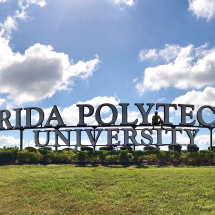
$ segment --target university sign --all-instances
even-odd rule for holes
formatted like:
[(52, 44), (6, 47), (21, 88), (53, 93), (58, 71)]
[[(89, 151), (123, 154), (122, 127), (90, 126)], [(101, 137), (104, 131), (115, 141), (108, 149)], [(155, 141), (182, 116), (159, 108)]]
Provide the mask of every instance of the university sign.
[[(40, 147), (53, 146), (57, 149), (58, 147), (65, 146), (69, 147), (72, 146), (79, 147), (83, 146), (82, 141), (83, 134), (89, 138), (90, 146), (96, 147), (97, 146), (105, 146), (97, 144), (102, 132), (107, 136), (107, 146), (116, 145), (133, 145), (133, 147), (141, 145), (154, 145), (159, 146), (170, 145), (174, 146), (178, 145), (176, 136), (177, 132), (186, 134), (190, 141), (189, 146), (195, 146), (195, 138), (200, 128), (208, 128), (210, 131), (210, 149), (212, 149), (212, 131), (215, 126), (215, 121), (207, 123), (203, 117), (203, 111), (206, 109), (210, 109), (215, 115), (215, 107), (210, 106), (208, 105), (202, 106), (197, 110), (195, 110), (194, 105), (186, 104), (173, 104), (157, 103), (156, 105), (153, 103), (147, 103), (145, 106), (144, 103), (134, 103), (141, 116), (141, 120), (128, 121), (128, 103), (120, 103), (118, 108), (121, 108), (122, 114), (121, 121), (118, 126), (116, 123), (119, 114), (117, 107), (109, 103), (103, 103), (95, 109), (91, 104), (77, 104), (79, 111), (79, 121), (77, 125), (66, 125), (63, 120), (59, 111), (56, 105), (53, 106), (51, 111), (47, 120), (45, 121), (44, 112), (41, 108), (35, 107), (21, 108), (13, 109), (15, 112), (15, 125), (13, 126), (10, 121), (11, 111), (7, 110), (0, 110), (0, 130), (20, 130), (20, 150), (23, 150), (23, 131), (27, 129), (33, 129), (34, 134), (35, 146)], [(148, 118), (149, 114), (154, 106), (158, 110), (162, 109), (164, 114), (164, 118), (161, 126), (154, 128)], [(181, 120), (178, 125), (173, 125), (170, 121), (170, 106), (176, 110), (180, 109)], [(162, 141), (162, 130), (164, 130), (166, 134), (171, 132), (172, 142), (165, 145)], [(109, 108), (111, 111), (111, 116), (109, 121), (102, 119), (101, 115), (103, 108)], [(87, 118), (92, 116), (95, 115), (96, 124), (92, 125), (86, 124)], [(38, 116), (37, 122), (32, 123), (32, 111), (37, 112)], [(119, 131), (123, 132), (124, 138), (124, 143), (122, 144), (118, 141)], [(46, 142), (42, 144), (40, 142), (40, 134), (45, 132)], [(52, 132), (55, 136), (55, 140), (54, 144), (50, 145), (50, 135)], [(21, 123), (21, 119), (24, 114), (26, 115), (25, 127)], [(74, 144), (71, 145), (71, 134), (75, 135), (76, 140)], [(193, 110), (197, 112), (197, 120), (193, 120)], [(156, 144), (155, 142), (154, 144), (152, 135), (157, 134)], [(137, 141), (138, 130), (140, 135), (141, 139)], [(58, 141), (61, 139), (62, 144)], [(189, 122), (186, 121), (188, 117)]]

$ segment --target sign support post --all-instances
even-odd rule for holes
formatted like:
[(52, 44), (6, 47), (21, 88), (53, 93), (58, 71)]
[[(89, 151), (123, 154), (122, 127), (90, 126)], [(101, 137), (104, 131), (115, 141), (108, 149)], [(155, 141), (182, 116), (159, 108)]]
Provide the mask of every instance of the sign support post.
[(208, 129), (210, 129), (210, 151), (213, 151), (213, 146), (212, 148), (213, 144), (213, 135), (212, 137), (213, 133), (212, 130), (213, 132), (213, 128), (212, 127)]
[(20, 151), (23, 150), (23, 133), (24, 129), (22, 128), (18, 129), (20, 130)]

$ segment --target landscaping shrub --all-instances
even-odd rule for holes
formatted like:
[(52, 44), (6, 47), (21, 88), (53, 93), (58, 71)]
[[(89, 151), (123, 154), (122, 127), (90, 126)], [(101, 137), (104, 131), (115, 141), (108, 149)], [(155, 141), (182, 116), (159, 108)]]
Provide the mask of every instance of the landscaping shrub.
[(99, 159), (102, 164), (105, 160), (107, 153), (107, 151), (99, 151)]
[(119, 162), (119, 156), (117, 155), (107, 155), (105, 158), (106, 163), (115, 163)]
[(171, 149), (167, 155), (168, 155), (168, 160), (172, 163), (178, 163), (180, 160), (180, 155), (182, 154), (177, 151), (173, 151)]
[(119, 161), (122, 163), (128, 163), (130, 158), (131, 158), (131, 154), (132, 156), (131, 152), (130, 154), (128, 150), (124, 150), (120, 152), (119, 157)]
[(169, 152), (165, 151), (159, 151), (159, 153), (157, 153), (157, 158), (158, 162), (167, 162), (169, 159)]
[(15, 147), (13, 148), (6, 148), (0, 149), (0, 164), (10, 164), (14, 163), (17, 155), (18, 149), (19, 148)]
[(60, 151), (70, 151), (75, 149), (69, 148), (65, 148)]
[(37, 149), (33, 147), (26, 147), (25, 150), (28, 150), (30, 152), (37, 152)]
[(41, 162), (41, 161), (43, 157), (40, 153), (41, 152), (32, 152), (27, 149), (20, 151), (17, 153), (17, 158), (19, 163), (36, 163)]
[(78, 162), (85, 162), (86, 158), (86, 154), (85, 151), (81, 151), (77, 153)]
[(147, 150), (137, 151), (125, 149), (126, 150), (103, 150), (95, 151), (90, 147), (82, 147), (85, 149), (80, 151), (72, 149), (67, 149), (56, 151), (52, 151), (48, 148), (41, 148), (37, 150), (32, 147), (26, 147), (26, 149), (18, 152), (18, 148), (6, 148), (0, 149), (0, 164), (10, 164), (15, 163), (16, 157), (19, 163), (57, 163), (75, 163), (79, 162), (102, 163), (136, 163), (145, 162), (150, 164), (156, 162), (167, 163), (169, 162), (173, 164), (178, 163), (182, 163), (190, 165), (208, 165), (215, 164), (215, 152), (207, 150), (203, 150), (199, 152), (194, 151), (190, 152), (184, 151), (185, 152), (171, 151), (162, 151), (150, 146), (147, 146)]
[(143, 156), (143, 160), (147, 161), (149, 164), (153, 162), (156, 162), (157, 160), (157, 155), (155, 154), (147, 154), (149, 155), (145, 155)]

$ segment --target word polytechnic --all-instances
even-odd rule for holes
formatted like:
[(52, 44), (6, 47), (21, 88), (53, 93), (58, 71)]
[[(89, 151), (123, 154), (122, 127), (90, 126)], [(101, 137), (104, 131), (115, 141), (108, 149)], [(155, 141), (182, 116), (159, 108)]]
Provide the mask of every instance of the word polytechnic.
[[(162, 108), (164, 113), (164, 126), (173, 127), (164, 129), (160, 128), (152, 129), (148, 128), (151, 125), (148, 120), (148, 116), (151, 110), (155, 105), (154, 103), (147, 103), (147, 111), (144, 107), (144, 103), (135, 103), (135, 105), (139, 111), (142, 117), (142, 121), (140, 123), (137, 119), (132, 122), (128, 122), (128, 103), (120, 103), (119, 105), (122, 109), (122, 118), (121, 122), (118, 126), (114, 125), (118, 118), (118, 110), (113, 104), (107, 103), (99, 105), (95, 111), (93, 106), (89, 104), (79, 104), (75, 105), (79, 108), (79, 121), (76, 127), (80, 129), (73, 129), (59, 130), (59, 128), (68, 127), (75, 127), (73, 126), (67, 126), (64, 122), (56, 105), (54, 105), (44, 126), (43, 127), (44, 117), (44, 113), (42, 109), (37, 107), (20, 108), (14, 109), (16, 117), (15, 126), (10, 123), (11, 112), (8, 110), (0, 110), (0, 130), (19, 130), (39, 128), (50, 129), (43, 131), (34, 129), (35, 141), (36, 146), (47, 146), (49, 143), (51, 131), (55, 133), (55, 145), (56, 147), (60, 146), (58, 139), (61, 138), (65, 145), (70, 146), (70, 141), (71, 133), (75, 132), (76, 140), (75, 146), (81, 146), (82, 142), (81, 138), (84, 131), (87, 135), (92, 146), (95, 146), (102, 132), (107, 132), (107, 145), (120, 144), (120, 141), (118, 141), (118, 134), (121, 129), (124, 133), (124, 145), (132, 144), (136, 146), (141, 145), (146, 145), (145, 140), (146, 140), (151, 144), (153, 143), (153, 139), (151, 135), (153, 135), (153, 129), (157, 134), (157, 141), (156, 145), (161, 146), (162, 144), (162, 130), (165, 130), (165, 133), (171, 132), (172, 137), (172, 141), (171, 145), (177, 145), (176, 140), (176, 132), (182, 133), (184, 130), (190, 139), (190, 145), (195, 145), (194, 140), (199, 130), (200, 129), (186, 129), (174, 128), (178, 125), (172, 125), (169, 118), (169, 111), (172, 106), (176, 111), (179, 106), (180, 107), (181, 113), (181, 123), (177, 126), (186, 127), (195, 127), (196, 120), (189, 122), (186, 121), (186, 117), (193, 119), (193, 112), (195, 109), (194, 105), (186, 104), (172, 104), (156, 103), (156, 109)], [(208, 105), (206, 105), (199, 108), (197, 112), (197, 120), (200, 126), (209, 128), (215, 126), (215, 121), (208, 123), (204, 121), (202, 114), (204, 109), (210, 109), (215, 115), (215, 108)], [(101, 115), (102, 109), (108, 107), (112, 112), (109, 122), (102, 120)], [(93, 116), (95, 113), (95, 118), (98, 124), (99, 125), (87, 125), (84, 120), (88, 117)], [(40, 144), (39, 137), (41, 132), (46, 132), (46, 144)], [(36, 111), (39, 114), (38, 121), (32, 125), (32, 111)], [(25, 111), (26, 119), (26, 125), (22, 127), (21, 123), (22, 111)], [(141, 138), (140, 142), (138, 143), (135, 137), (137, 136), (137, 130), (140, 130)], [(55, 126), (51, 125), (52, 120), (57, 124)], [(82, 129), (85, 127), (91, 127), (95, 129)], [(147, 128), (140, 129), (135, 129), (142, 126)], [(187, 108), (191, 108), (191, 112), (187, 112)], [(105, 127), (105, 129), (96, 129), (99, 127)], [(66, 137), (62, 132), (67, 133)], [(118, 142), (113, 143), (113, 139)], [(55, 130), (50, 130), (51, 127)], [(116, 127), (122, 127), (120, 129)], [(5, 123), (6, 129), (4, 126)]]

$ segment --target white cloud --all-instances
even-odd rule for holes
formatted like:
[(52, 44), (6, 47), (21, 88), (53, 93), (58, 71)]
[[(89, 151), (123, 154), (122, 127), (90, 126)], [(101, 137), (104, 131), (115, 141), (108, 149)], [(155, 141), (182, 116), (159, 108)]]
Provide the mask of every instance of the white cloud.
[(6, 136), (8, 137), (4, 136), (0, 136), (0, 147), (5, 147), (3, 146), (8, 147), (9, 147), (13, 146), (11, 147), (18, 146), (19, 146), (20, 142), (20, 141), (19, 139), (15, 139), (15, 138), (11, 136)]
[(0, 99), (0, 106), (4, 105), (2, 104), (6, 102), (6, 100), (4, 99)]
[(166, 45), (164, 49), (160, 50), (157, 50), (158, 56), (159, 57), (164, 60), (164, 64), (154, 67), (150, 67), (146, 68), (142, 83), (138, 83), (136, 86), (137, 90), (142, 94), (146, 90), (150, 90), (154, 91), (159, 90), (162, 88), (174, 87), (178, 89), (182, 89), (195, 88), (199, 89), (203, 87), (208, 86), (215, 84), (215, 78), (214, 74), (215, 66), (215, 48), (210, 49), (206, 49), (207, 45), (206, 44), (195, 49), (193, 45), (189, 45), (186, 47), (181, 47), (177, 45)]
[(117, 4), (121, 3), (125, 4), (129, 6), (133, 6), (135, 4), (134, 0), (115, 0), (116, 5)]
[(136, 82), (138, 79), (138, 78), (136, 78), (132, 80), (134, 81), (132, 82)]
[(157, 58), (158, 56), (156, 49), (150, 49), (148, 50), (141, 50), (139, 54), (139, 57), (140, 61), (143, 61), (147, 59), (153, 58)]
[(32, 46), (27, 49), (24, 54), (16, 53), (13, 52), (9, 44), (12, 30), (16, 30), (18, 26), (16, 19), (19, 18), (27, 18), (26, 8), (28, 8), (30, 4), (36, 4), (42, 7), (46, 5), (46, 1), (42, 0), (19, 0), (18, 3), (23, 12), (16, 11), (16, 13), (13, 17), (9, 16), (4, 23), (0, 23), (0, 77), (1, 75), (0, 84), (0, 93), (3, 94), (3, 93), (7, 94), (7, 99), (18, 104), (29, 102), (36, 102), (45, 98), (50, 97), (56, 92), (60, 90), (70, 90), (74, 80), (70, 79), (76, 77), (85, 79), (91, 76), (96, 69), (99, 62), (98, 56), (94, 59), (86, 62), (80, 61), (75, 64), (72, 60), (70, 60), (67, 54), (53, 51), (53, 47), (39, 44), (39, 43)]
[[(209, 145), (210, 143), (210, 135), (205, 134), (201, 135), (198, 135), (198, 133), (194, 140), (194, 144), (196, 144), (198, 146), (205, 145)], [(190, 140), (188, 136), (187, 138), (186, 132), (183, 132), (183, 134), (177, 134), (177, 143), (184, 144), (190, 144)], [(215, 140), (215, 134), (213, 134), (213, 140)], [(213, 141), (213, 143), (214, 145), (215, 141)]]
[(215, 16), (215, 0), (188, 0), (189, 2), (189, 10), (193, 12), (198, 18), (200, 17), (207, 18), (208, 21), (213, 17)]
[(1, 3), (8, 1), (9, 0), (0, 0), (0, 4)]
[(175, 104), (189, 104), (191, 100), (192, 102), (192, 104), (195, 105), (195, 110), (196, 110), (200, 107), (204, 105), (206, 105), (215, 106), (215, 99), (214, 101), (215, 95), (215, 88), (210, 87), (206, 87), (203, 91), (197, 91), (193, 90), (189, 92), (186, 93), (186, 94), (176, 98), (175, 99), (172, 103)]
[(5, 50), (10, 52), (6, 52), (0, 64), (0, 73), (1, 77), (0, 82), (0, 93), (5, 93), (9, 94), (8, 98), (15, 100), (16, 103), (19, 104), (26, 102), (38, 101), (47, 97), (51, 97), (56, 91), (68, 89), (71, 84), (70, 78), (73, 77), (87, 78), (92, 75), (93, 71), (95, 71), (99, 61), (98, 57), (92, 60), (86, 62), (80, 61), (76, 64), (69, 60), (68, 54), (61, 53), (55, 52), (51, 46), (47, 46), (39, 44), (32, 46), (26, 50), (24, 56), (19, 53), (13, 53), (7, 45), (7, 41), (3, 41), (5, 44)]
[(160, 102), (166, 100), (166, 99), (167, 98), (163, 97), (159, 99), (158, 98), (158, 102)]

